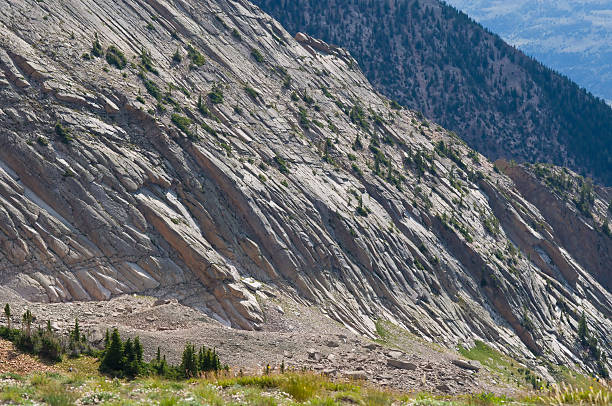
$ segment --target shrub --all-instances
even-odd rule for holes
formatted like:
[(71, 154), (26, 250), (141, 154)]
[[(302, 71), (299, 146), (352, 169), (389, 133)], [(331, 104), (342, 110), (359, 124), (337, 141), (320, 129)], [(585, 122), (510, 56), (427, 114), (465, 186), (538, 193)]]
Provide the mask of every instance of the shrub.
[(191, 138), (193, 135), (189, 128), (193, 122), (188, 118), (175, 113), (171, 117), (171, 121), (186, 135)]
[(77, 318), (75, 321), (74, 329), (71, 331), (69, 331), (69, 338), (67, 351), (71, 357), (77, 357), (85, 353), (91, 353), (91, 349), (87, 342), (86, 336), (80, 332), (80, 327)]
[(263, 63), (264, 62), (264, 58), (260, 51), (254, 48), (251, 49), (251, 54), (255, 60), (259, 63)]
[(257, 99), (259, 95), (259, 94), (256, 90), (251, 87), (247, 85), (246, 87), (245, 85), (245, 90), (250, 97), (254, 99)]
[(362, 196), (359, 196), (358, 199), (358, 206), (356, 209), (357, 214), (366, 218), (371, 211), (368, 208), (363, 205)]
[(155, 67), (154, 69), (152, 59), (150, 53), (150, 52), (143, 48), (140, 55), (141, 63), (142, 66), (148, 71), (157, 75), (160, 73), (158, 71)]
[(55, 123), (55, 130), (56, 134), (60, 137), (61, 141), (67, 144), (71, 143), (73, 141), (73, 137), (69, 131), (63, 127), (59, 121)]
[(580, 212), (586, 217), (591, 218), (592, 216), (591, 211), (591, 207), (594, 203), (595, 199), (594, 198), (592, 181), (588, 180), (583, 182), (579, 194), (580, 194), (579, 199), (575, 200), (575, 203)]
[(485, 218), (484, 225), (485, 229), (491, 234), (495, 236), (499, 234), (500, 232), (500, 225), (499, 221), (494, 214), (491, 215)]
[(195, 48), (190, 44), (188, 44), (186, 49), (187, 49), (189, 59), (191, 60), (193, 64), (199, 67), (200, 66), (204, 65), (205, 61), (205, 57)]
[(277, 155), (274, 158), (274, 160), (277, 165), (280, 172), (284, 174), (288, 174), (289, 172), (288, 165), (285, 159)]
[(6, 327), (0, 327), (0, 337), (10, 341), (19, 349), (24, 352), (36, 354), (43, 358), (53, 362), (61, 361), (62, 355), (64, 352), (64, 347), (60, 338), (52, 330), (49, 322), (47, 322), (47, 326), (44, 330), (40, 328), (32, 334), (27, 326), (31, 324), (33, 317), (31, 313), (26, 312), (23, 320), (27, 330), (23, 331), (15, 329), (10, 329)]
[(217, 136), (217, 132), (214, 128), (210, 127), (207, 123), (204, 122), (201, 124), (203, 129), (211, 135), (213, 136)]
[(173, 62), (178, 64), (182, 62), (182, 57), (178, 49), (178, 47), (175, 53), (174, 53), (172, 58)]
[(151, 80), (146, 77), (145, 73), (141, 71), (139, 75), (148, 93), (157, 100), (160, 101), (162, 97), (162, 93), (158, 86)]
[(197, 107), (200, 113), (205, 117), (209, 116), (210, 112), (208, 108), (204, 102), (203, 103), (202, 98), (200, 94), (198, 97)]
[(114, 66), (118, 69), (124, 69), (127, 65), (127, 61), (125, 56), (122, 51), (115, 46), (113, 44), (107, 48), (106, 55), (106, 60), (108, 64)]
[(210, 99), (213, 104), (222, 104), (224, 99), (223, 93), (222, 89), (220, 85), (214, 85), (212, 89), (208, 94), (209, 99)]
[(578, 329), (578, 335), (580, 342), (584, 345), (586, 345), (589, 336), (589, 332), (584, 312), (583, 312), (579, 320)]
[(366, 119), (365, 114), (362, 108), (359, 104), (355, 104), (352, 108), (349, 113), (349, 116), (352, 122), (356, 124), (363, 129), (367, 131), (369, 128), (369, 124)]
[(307, 116), (307, 112), (306, 111), (303, 107), (299, 107), (299, 122), (301, 126), (305, 129), (309, 129), (310, 127), (310, 122)]
[(315, 101), (311, 96), (306, 93), (304, 93), (303, 97), (302, 95), (302, 100), (307, 104), (310, 106), (312, 106), (315, 102)]
[(103, 54), (103, 50), (101, 45), (99, 41), (98, 35), (96, 32), (95, 37), (95, 38), (92, 45), (91, 55), (94, 57), (101, 57)]
[(390, 105), (391, 108), (397, 110), (402, 110), (402, 106), (397, 102), (395, 100), (391, 100)]
[(63, 349), (60, 339), (54, 335), (49, 325), (46, 331), (39, 334), (40, 338), (40, 350), (38, 351), (41, 357), (48, 359), (52, 361), (61, 361)]

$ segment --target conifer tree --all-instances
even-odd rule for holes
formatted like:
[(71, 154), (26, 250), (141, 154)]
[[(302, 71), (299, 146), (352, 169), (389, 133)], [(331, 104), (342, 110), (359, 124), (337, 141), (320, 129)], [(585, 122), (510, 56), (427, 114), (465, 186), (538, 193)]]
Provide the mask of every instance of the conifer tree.
[(79, 343), (81, 340), (81, 336), (79, 324), (78, 319), (79, 318), (75, 319), (75, 324), (74, 328), (71, 333), (70, 336), (71, 341), (75, 343)]
[(143, 348), (141, 344), (138, 336), (137, 336), (134, 341), (134, 346), (133, 344), (135, 358), (138, 363), (142, 363), (143, 353)]
[(578, 329), (578, 336), (582, 344), (584, 345), (588, 342), (587, 341), (589, 335), (588, 328), (585, 315), (583, 311), (580, 320), (579, 318)]
[(4, 313), (7, 319), (7, 323), (8, 329), (11, 329), (11, 312), (10, 305), (7, 303), (4, 308)]
[(109, 349), (108, 348), (110, 344), (110, 334), (108, 329), (106, 329), (106, 331), (104, 341), (104, 349), (105, 351)]
[(221, 364), (218, 356), (216, 352), (216, 349), (213, 349), (212, 354), (212, 360), (211, 364), (212, 368), (214, 371), (218, 371), (221, 370)]
[(201, 347), (198, 353), (198, 366), (200, 371), (205, 371), (205, 362), (204, 355), (205, 357), (204, 351), (204, 347)]
[(125, 361), (125, 365), (129, 364), (129, 363), (135, 359), (134, 348), (132, 342), (132, 341), (129, 337), (125, 342), (123, 348), (123, 356)]
[(197, 376), (199, 372), (194, 346), (190, 343), (187, 343), (183, 352), (181, 366), (181, 370), (186, 378), (189, 378)]
[(114, 329), (112, 334), (110, 338), (110, 342), (105, 352), (100, 365), (100, 371), (115, 374), (122, 370), (123, 346), (118, 330)]
[(26, 329), (26, 332), (27, 336), (31, 336), (31, 324), (34, 318), (32, 314), (28, 308), (22, 317), (23, 323)]

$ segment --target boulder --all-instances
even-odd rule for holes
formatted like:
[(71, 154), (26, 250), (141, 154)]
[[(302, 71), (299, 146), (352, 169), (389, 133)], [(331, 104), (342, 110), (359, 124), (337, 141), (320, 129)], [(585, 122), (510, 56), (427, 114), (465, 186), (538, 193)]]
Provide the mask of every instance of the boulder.
[(418, 366), (414, 364), (409, 362), (397, 359), (396, 359), (391, 358), (387, 360), (387, 365), (398, 369), (412, 370), (416, 370)]
[(468, 362), (457, 359), (454, 359), (450, 361), (452, 364), (461, 368), (469, 370), (476, 371), (476, 372), (480, 370), (480, 367), (479, 367)]

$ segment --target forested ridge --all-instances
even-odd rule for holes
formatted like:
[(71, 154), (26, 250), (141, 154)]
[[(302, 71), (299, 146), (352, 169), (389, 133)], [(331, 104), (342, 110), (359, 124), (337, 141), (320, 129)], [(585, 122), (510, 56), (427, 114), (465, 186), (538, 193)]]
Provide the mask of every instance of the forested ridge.
[(456, 132), (472, 146), (493, 159), (503, 157), (520, 161), (547, 162), (569, 167), (602, 183), (612, 184), (612, 109), (603, 101), (578, 86), (573, 82), (512, 47), (461, 12), (450, 6), (434, 0), (256, 0), (254, 1), (294, 33), (301, 31), (348, 49), (356, 58), (367, 76), (379, 90), (407, 107), (421, 111), (429, 118)]

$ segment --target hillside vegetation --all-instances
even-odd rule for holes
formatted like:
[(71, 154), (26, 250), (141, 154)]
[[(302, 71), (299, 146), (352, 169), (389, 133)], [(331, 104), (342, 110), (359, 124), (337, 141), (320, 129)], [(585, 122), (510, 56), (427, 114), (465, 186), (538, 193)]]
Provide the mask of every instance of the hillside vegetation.
[(573, 82), (520, 52), (454, 8), (435, 0), (254, 0), (267, 12), (276, 18), (292, 33), (300, 31), (348, 49), (357, 60), (368, 78), (378, 90), (406, 106), (423, 112), (425, 116), (456, 132), (474, 148), (492, 159), (504, 158), (530, 162), (547, 162), (569, 167), (586, 176), (590, 176), (608, 185), (612, 185), (612, 109), (602, 100), (580, 88)]

